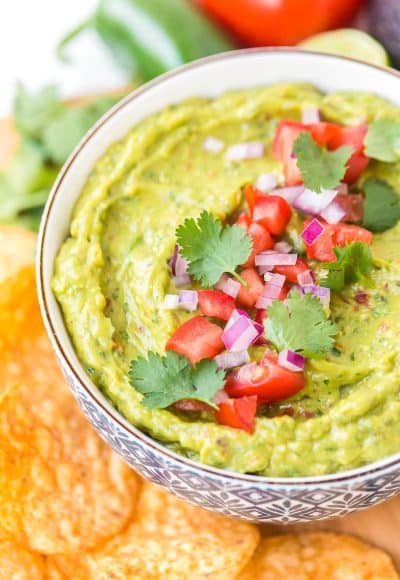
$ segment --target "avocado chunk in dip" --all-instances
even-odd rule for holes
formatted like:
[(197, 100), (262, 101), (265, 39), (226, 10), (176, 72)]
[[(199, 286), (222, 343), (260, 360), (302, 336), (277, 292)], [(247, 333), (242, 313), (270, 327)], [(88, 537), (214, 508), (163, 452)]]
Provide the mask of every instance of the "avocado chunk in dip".
[[(244, 204), (242, 190), (245, 183), (254, 183), (261, 174), (275, 172), (280, 185), (284, 185), (283, 167), (271, 151), (277, 124), (282, 119), (300, 120), (304, 107), (317, 107), (326, 120), (350, 126), (384, 116), (400, 121), (400, 110), (378, 96), (346, 91), (325, 95), (307, 84), (281, 84), (272, 86), (227, 93), (213, 100), (195, 98), (173, 105), (141, 122), (121, 141), (111, 146), (95, 165), (75, 207), (70, 232), (56, 259), (52, 285), (78, 357), (91, 379), (128, 421), (175, 451), (200, 462), (233, 471), (283, 477), (319, 475), (355, 468), (400, 451), (400, 254), (400, 225), (374, 235), (371, 249), (375, 266), (370, 276), (331, 294), (330, 313), (337, 327), (335, 347), (323, 357), (308, 359), (305, 371), (306, 387), (288, 400), (270, 406), (257, 416), (253, 434), (216, 423), (213, 412), (187, 414), (167, 409), (151, 409), (141, 404), (142, 395), (130, 385), (128, 375), (130, 361), (151, 351), (164, 353), (165, 345), (175, 329), (194, 313), (163, 309), (164, 295), (175, 292), (168, 263), (176, 242), (175, 229), (189, 217), (197, 217), (204, 210), (225, 221), (236, 215)], [(371, 162), (361, 178), (380, 178), (400, 192), (400, 163)], [(225, 153), (232, 144), (262, 141), (265, 147), (264, 156), (242, 160), (229, 159)], [(298, 245), (303, 219), (295, 211), (287, 233), (290, 243)], [(207, 152), (203, 142), (211, 135), (225, 144), (221, 151)]]

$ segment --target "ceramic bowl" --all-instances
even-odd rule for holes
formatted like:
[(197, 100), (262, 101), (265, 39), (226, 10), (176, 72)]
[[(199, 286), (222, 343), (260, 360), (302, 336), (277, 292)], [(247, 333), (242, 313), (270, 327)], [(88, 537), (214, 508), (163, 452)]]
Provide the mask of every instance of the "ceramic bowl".
[(55, 257), (68, 232), (72, 210), (84, 183), (96, 159), (114, 142), (120, 139), (143, 118), (169, 104), (195, 95), (214, 96), (228, 90), (286, 81), (310, 82), (325, 92), (350, 89), (377, 93), (400, 106), (400, 75), (395, 71), (344, 58), (292, 49), (256, 49), (227, 53), (204, 59), (162, 76), (133, 92), (101, 119), (79, 144), (61, 171), (48, 201), (41, 226), (37, 267), (38, 289), (42, 312), (48, 333), (62, 369), (82, 409), (97, 431), (125, 461), (144, 477), (164, 487), (187, 501), (223, 514), (253, 521), (282, 523), (301, 522), (340, 516), (368, 507), (394, 495), (400, 490), (400, 454), (355, 470), (324, 476), (300, 478), (275, 478), (234, 473), (199, 464), (174, 453), (127, 422), (94, 385), (84, 371), (76, 356), (50, 285)]

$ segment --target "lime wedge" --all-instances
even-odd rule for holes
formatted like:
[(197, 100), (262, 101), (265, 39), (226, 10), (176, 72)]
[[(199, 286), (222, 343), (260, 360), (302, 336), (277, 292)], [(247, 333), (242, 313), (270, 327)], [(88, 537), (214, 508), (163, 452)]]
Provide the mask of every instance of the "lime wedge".
[(390, 66), (390, 59), (384, 47), (368, 34), (358, 29), (346, 28), (318, 34), (311, 37), (299, 44), (300, 47), (313, 50), (350, 57), (365, 61), (369, 63), (384, 66)]

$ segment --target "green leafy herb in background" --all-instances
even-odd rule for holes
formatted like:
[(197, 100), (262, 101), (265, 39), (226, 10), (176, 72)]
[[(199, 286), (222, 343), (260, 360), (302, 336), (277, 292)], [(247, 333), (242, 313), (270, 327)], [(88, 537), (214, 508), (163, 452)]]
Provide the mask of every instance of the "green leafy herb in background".
[(392, 119), (377, 119), (370, 124), (368, 130), (365, 140), (365, 151), (366, 155), (375, 159), (385, 162), (397, 162), (400, 158), (400, 122)]
[(214, 360), (204, 359), (193, 368), (188, 358), (173, 351), (167, 351), (165, 357), (153, 352), (148, 352), (148, 358), (141, 357), (131, 362), (129, 374), (130, 383), (136, 390), (144, 395), (142, 404), (149, 408), (165, 408), (182, 399), (198, 400), (206, 403), (216, 408), (213, 398), (217, 391), (224, 387), (225, 372), (219, 368)]
[(334, 250), (337, 261), (322, 264), (326, 275), (322, 277), (320, 282), (322, 286), (327, 287), (333, 290), (338, 291), (342, 290), (346, 285), (360, 280), (372, 270), (373, 264), (372, 256), (370, 246), (363, 242), (353, 242), (344, 247), (335, 247)]
[(363, 186), (365, 194), (363, 222), (364, 227), (374, 232), (381, 232), (391, 228), (395, 225), (400, 218), (400, 197), (392, 187), (387, 182), (376, 179), (368, 179)]
[(319, 146), (308, 133), (304, 132), (299, 135), (295, 142), (293, 151), (297, 157), (297, 165), (300, 171), (304, 183), (307, 188), (318, 193), (323, 189), (330, 189), (338, 186), (346, 172), (346, 164), (353, 152), (352, 148), (348, 146), (343, 146), (333, 151), (329, 151)]
[(243, 282), (242, 278), (235, 272), (236, 268), (248, 260), (252, 247), (252, 240), (241, 227), (235, 225), (223, 227), (221, 221), (217, 219), (209, 212), (203, 211), (197, 220), (192, 218), (186, 219), (184, 223), (178, 227), (176, 234), (178, 243), (181, 247), (181, 253), (189, 262), (189, 273), (205, 287), (213, 286), (224, 273), (229, 273)]
[(337, 330), (333, 322), (326, 317), (319, 298), (310, 294), (302, 295), (297, 291), (291, 291), (285, 303), (275, 300), (268, 309), (268, 317), (264, 322), (266, 338), (279, 350), (289, 349), (300, 353), (307, 357), (318, 357), (332, 348)]
[(58, 97), (57, 90), (53, 85), (45, 87), (35, 94), (28, 93), (21, 83), (17, 87), (14, 103), (15, 124), (20, 134), (20, 146), (8, 169), (0, 174), (0, 223), (18, 223), (36, 231), (39, 224), (43, 208), (50, 190), (60, 168), (79, 141), (87, 131), (118, 99), (107, 97), (99, 98), (91, 102), (71, 107), (66, 106)]

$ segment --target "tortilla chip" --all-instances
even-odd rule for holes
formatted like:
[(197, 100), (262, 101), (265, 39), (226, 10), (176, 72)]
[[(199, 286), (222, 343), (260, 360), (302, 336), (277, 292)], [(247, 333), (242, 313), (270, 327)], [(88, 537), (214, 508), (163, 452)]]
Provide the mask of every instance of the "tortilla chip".
[(0, 580), (43, 580), (47, 579), (46, 572), (45, 559), (40, 555), (29, 551), (19, 545), (12, 542), (0, 542)]
[(251, 561), (239, 576), (237, 580), (377, 580), (398, 580), (399, 577), (390, 558), (385, 552), (348, 535), (326, 532), (319, 533), (304, 533), (296, 535), (292, 534), (268, 537), (261, 541)]
[(34, 263), (35, 257), (37, 238), (36, 234), (21, 227), (8, 225), (0, 225), (0, 281), (13, 276), (17, 271), (23, 267)]
[(78, 408), (59, 370), (41, 322), (36, 298), (33, 267), (22, 269), (9, 283), (0, 285), (0, 405), (0, 539), (14, 540), (46, 554), (92, 549), (119, 533), (129, 522), (136, 502), (138, 479), (134, 473), (97, 435)]
[(99, 580), (156, 579), (187, 580), (209, 578), (225, 580), (235, 578), (239, 572), (251, 557), (259, 540), (259, 532), (253, 525), (224, 517), (187, 504), (152, 484), (145, 481), (143, 485), (134, 520), (127, 530), (106, 544), (103, 548), (92, 552), (83, 557), (70, 560), (65, 557), (56, 556), (50, 559), (67, 578), (78, 570), (78, 580)]

